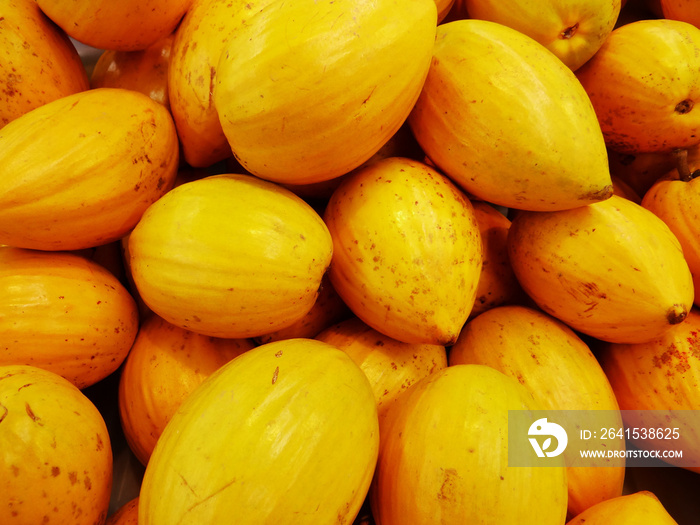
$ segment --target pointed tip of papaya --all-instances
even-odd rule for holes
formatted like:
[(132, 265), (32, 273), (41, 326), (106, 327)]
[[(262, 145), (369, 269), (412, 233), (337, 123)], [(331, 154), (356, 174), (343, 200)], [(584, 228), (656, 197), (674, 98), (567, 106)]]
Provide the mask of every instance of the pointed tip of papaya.
[(688, 310), (686, 306), (682, 304), (674, 304), (667, 312), (666, 318), (671, 325), (679, 324), (684, 321), (688, 314)]

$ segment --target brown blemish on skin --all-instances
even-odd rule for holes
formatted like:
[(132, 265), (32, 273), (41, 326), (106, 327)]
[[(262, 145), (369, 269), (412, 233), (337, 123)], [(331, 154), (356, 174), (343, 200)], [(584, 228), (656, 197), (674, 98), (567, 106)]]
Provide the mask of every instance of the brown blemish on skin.
[(273, 373), (272, 380), (272, 381), (273, 386), (276, 382), (278, 377), (279, 371), (279, 367), (276, 367)]
[(25, 403), (25, 409), (28, 416), (36, 423), (40, 425), (43, 425), (43, 423), (39, 417), (35, 415), (29, 404), (30, 403)]
[(454, 500), (456, 487), (456, 479), (458, 476), (456, 469), (452, 468), (442, 469), (443, 473), (443, 481), (437, 496), (439, 500), (446, 500), (450, 501)]
[(596, 202), (599, 201), (603, 201), (609, 198), (613, 195), (613, 185), (607, 185), (601, 189), (589, 192), (581, 196), (579, 200)]

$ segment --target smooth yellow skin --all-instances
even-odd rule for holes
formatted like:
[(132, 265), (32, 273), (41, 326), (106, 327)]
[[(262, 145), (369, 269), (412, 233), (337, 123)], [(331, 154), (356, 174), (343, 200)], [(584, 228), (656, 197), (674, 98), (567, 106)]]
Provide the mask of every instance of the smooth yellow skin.
[(389, 412), (381, 428), (382, 442), (374, 480), (370, 492), (372, 513), (377, 523), (383, 525), (433, 525), (437, 523), (477, 523), (483, 525), (521, 524), (526, 525), (561, 525), (566, 519), (567, 491), (566, 470), (564, 466), (540, 467), (508, 467), (508, 410), (525, 410), (538, 408), (530, 393), (515, 380), (486, 365), (450, 365), (415, 384)]
[(130, 449), (142, 464), (146, 465), (156, 443), (166, 425), (186, 397), (207, 377), (230, 360), (255, 346), (251, 340), (214, 338), (199, 334), (174, 326), (156, 315), (152, 315), (141, 324), (138, 334), (122, 368), (119, 378), (119, 409), (121, 426)]
[(141, 93), (125, 89), (98, 88), (63, 97), (24, 114), (0, 130), (0, 243), (19, 247), (43, 250), (75, 250), (94, 247), (118, 240), (134, 227), (147, 207), (163, 195), (174, 184), (179, 160), (178, 140), (171, 116), (163, 106)]
[(636, 344), (608, 344), (601, 346), (598, 354), (603, 368), (609, 379), (622, 410), (639, 411), (661, 411), (674, 410), (670, 421), (661, 415), (662, 421), (655, 420), (654, 413), (641, 412), (637, 421), (629, 420), (625, 422), (631, 428), (679, 428), (679, 439), (642, 440), (637, 443), (638, 448), (654, 449), (683, 450), (683, 458), (678, 460), (669, 459), (668, 463), (679, 464), (689, 470), (700, 473), (700, 430), (692, 417), (688, 420), (683, 417), (684, 411), (694, 411), (700, 408), (699, 390), (700, 386), (700, 358), (697, 351), (700, 346), (700, 312), (695, 308), (690, 311), (686, 320), (652, 341)]
[(378, 332), (362, 322), (359, 318), (353, 317), (328, 328), (317, 335), (315, 339), (331, 344), (346, 352), (368, 377), (375, 396), (380, 424), (387, 412), (401, 395), (419, 380), (447, 366), (447, 356), (445, 347), (440, 345), (402, 343)]
[(637, 525), (641, 523), (652, 525), (678, 525), (654, 494), (648, 491), (639, 491), (602, 502), (584, 512), (567, 522), (567, 525)]
[(443, 175), (423, 163), (400, 157), (393, 157), (375, 163), (347, 177), (333, 194), (325, 210), (324, 219), (333, 237), (334, 253), (328, 275), (336, 291), (357, 317), (376, 330), (401, 342), (446, 345), (455, 341), (473, 306), (482, 264), (482, 243), (473, 208), (466, 196)]
[[(601, 421), (601, 426), (616, 428), (623, 426), (618, 411), (619, 407), (612, 388), (600, 365), (587, 345), (565, 324), (538, 310), (523, 306), (502, 306), (488, 310), (465, 325), (457, 342), (450, 349), (450, 365), (471, 363), (490, 366), (516, 379), (530, 391), (537, 402), (547, 410), (604, 410), (618, 415)], [(568, 512), (572, 517), (600, 501), (622, 495), (625, 464), (624, 460), (609, 460), (605, 467), (568, 467)], [(618, 443), (617, 450), (623, 450), (622, 444)], [(614, 446), (605, 441), (607, 447)]]
[(516, 30), (490, 21), (469, 19), (452, 21), (438, 26), (432, 62), (421, 94), (409, 118), (409, 123), (419, 143), (431, 161), (469, 193), (488, 202), (510, 208), (546, 211), (571, 208), (602, 200), (613, 194), (603, 136), (590, 100), (572, 71), (540, 44)]
[(124, 0), (116, 3), (111, 0), (37, 0), (38, 7), (70, 36), (87, 45), (100, 49), (127, 51), (144, 50), (172, 32), (194, 0)]
[(49, 370), (65, 378), (81, 389), (96, 383), (116, 371), (131, 349), (139, 327), (138, 311), (134, 300), (118, 279), (101, 265), (75, 254), (36, 251), (10, 247), (0, 247), (0, 341), (0, 365), (32, 365)]
[(685, 100), (697, 101), (700, 97), (700, 29), (690, 24), (673, 20), (641, 20), (620, 26), (611, 33), (594, 57), (575, 73), (587, 92), (596, 111), (607, 144), (614, 150), (627, 153), (670, 151), (677, 148), (687, 148), (700, 144), (700, 111), (696, 108), (681, 114), (675, 108)]
[(234, 523), (249, 525), (352, 523), (364, 500), (374, 471), (379, 445), (379, 430), (374, 396), (366, 376), (344, 352), (328, 344), (308, 339), (292, 339), (265, 344), (245, 353), (226, 364), (201, 384), (181, 406), (164, 431), (147, 466), (140, 493), (139, 525), (153, 525)]
[(463, 0), (464, 5), (472, 18), (488, 20), (502, 24), (517, 30), (529, 36), (551, 51), (571, 69), (575, 71), (595, 54), (614, 27), (621, 9), (621, 0), (525, 0)]
[(91, 525), (104, 522), (108, 512), (112, 485), (113, 461), (110, 437), (103, 417), (93, 403), (74, 385), (57, 374), (37, 367), (20, 365), (0, 365), (0, 473), (0, 523), (9, 524), (68, 523), (78, 525)]
[(651, 211), (665, 222), (680, 242), (686, 260), (693, 276), (693, 281), (695, 292), (694, 304), (700, 307), (700, 178), (697, 177), (688, 182), (677, 180), (677, 171), (672, 177), (657, 181), (645, 194), (642, 200), (642, 206)]
[(317, 297), (322, 278), (331, 261), (333, 246), (328, 229), (318, 214), (300, 198), (275, 184), (257, 179), (249, 175), (223, 174), (200, 179), (176, 187), (149, 208), (128, 239), (131, 273), (141, 298), (150, 309), (173, 324), (204, 335), (233, 338), (261, 336), (294, 323), (311, 309)]
[(692, 24), (696, 26), (700, 26), (700, 5), (694, 0), (659, 0), (661, 11), (663, 18), (683, 21)]
[(214, 84), (214, 101), (223, 129), (233, 153), (246, 170), (264, 179), (291, 184), (308, 184), (333, 179), (358, 167), (382, 147), (402, 125), (418, 97), (429, 66), (436, 30), (436, 3), (432, 0), (299, 0), (292, 2), (274, 2), (260, 11), (230, 37), (219, 60)]
[(515, 273), (524, 290), (543, 310), (564, 322), (574, 329), (604, 341), (627, 343), (645, 342), (657, 337), (685, 318), (692, 306), (694, 294), (692, 277), (678, 240), (662, 220), (641, 206), (615, 194), (605, 201), (570, 210), (544, 213), (522, 211), (513, 218), (508, 240), (510, 259)]
[(0, 47), (3, 51), (0, 61), (0, 128), (21, 115), (48, 102), (89, 88), (88, 76), (77, 51), (65, 34), (51, 22), (40, 10), (36, 2), (23, 0), (4, 0), (2, 8), (2, 19), (0, 23)]

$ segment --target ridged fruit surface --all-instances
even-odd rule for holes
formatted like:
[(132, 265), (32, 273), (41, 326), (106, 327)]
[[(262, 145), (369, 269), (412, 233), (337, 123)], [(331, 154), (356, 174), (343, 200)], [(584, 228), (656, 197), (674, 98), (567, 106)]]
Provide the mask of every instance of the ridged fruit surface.
[(41, 10), (69, 35), (79, 42), (98, 49), (125, 51), (143, 50), (165, 37), (173, 31), (194, 0), (121, 0), (117, 2), (110, 0), (36, 0)]
[(488, 20), (502, 24), (515, 29), (531, 37), (551, 51), (570, 68), (575, 71), (595, 54), (615, 26), (621, 7), (621, 0), (548, 0), (544, 1), (538, 0), (519, 1), (513, 0), (464, 0), (463, 4), (471, 18)]
[(654, 184), (645, 194), (640, 205), (652, 212), (667, 224), (680, 243), (686, 260), (693, 276), (693, 282), (695, 293), (694, 304), (700, 307), (700, 177), (695, 177), (690, 181), (680, 180), (678, 172), (674, 171)]
[(602, 200), (613, 194), (604, 139), (590, 100), (574, 73), (542, 45), (514, 29), (486, 20), (462, 19), (439, 25), (431, 65), (420, 96), (408, 120), (419, 144), (434, 164), (472, 195), (491, 203), (517, 209), (542, 210), (567, 209)]
[(118, 240), (134, 227), (147, 207), (165, 193), (174, 183), (178, 162), (178, 140), (172, 119), (166, 108), (145, 95), (127, 89), (102, 88), (85, 91), (50, 102), (23, 115), (0, 130), (0, 243), (19, 247), (46, 250), (73, 250), (93, 247)]
[(332, 235), (334, 251), (329, 277), (336, 291), (357, 317), (376, 330), (402, 342), (447, 345), (455, 341), (473, 306), (482, 263), (482, 245), (478, 226), (471, 202), (448, 178), (426, 164), (401, 157), (392, 157), (375, 163), (348, 176), (334, 192), (324, 212), (324, 219)]
[(333, 245), (327, 226), (314, 209), (288, 190), (249, 175), (220, 174), (193, 181), (176, 187), (149, 208), (129, 237), (129, 264), (134, 282), (144, 303), (161, 317), (175, 325), (205, 335), (229, 338), (256, 337), (290, 325), (302, 318), (314, 306), (322, 279), (331, 261)]
[(641, 490), (603, 502), (589, 509), (567, 522), (567, 525), (636, 525), (642, 523), (652, 525), (677, 525), (677, 523), (671, 516), (656, 496), (651, 491)]
[(112, 485), (113, 462), (110, 438), (104, 419), (96, 407), (78, 388), (53, 372), (30, 366), (18, 365), (1, 365), (0, 370), (0, 506), (0, 522), (9, 525), (61, 524), (92, 525), (104, 523), (107, 516)]
[(666, 459), (671, 464), (679, 463), (690, 470), (700, 473), (700, 431), (697, 413), (700, 407), (700, 310), (693, 308), (684, 322), (652, 341), (636, 344), (608, 344), (601, 347), (598, 352), (599, 358), (612, 386), (621, 410), (630, 411), (626, 423), (631, 428), (649, 429), (664, 428), (679, 428), (678, 439), (672, 439), (665, 431), (658, 440), (655, 435), (650, 439), (633, 439), (639, 448), (657, 450), (682, 450), (683, 457), (678, 460)]
[(565, 521), (567, 500), (566, 470), (564, 466), (538, 467), (508, 467), (508, 410), (528, 410), (538, 408), (529, 392), (514, 379), (490, 367), (482, 365), (455, 365), (434, 373), (414, 385), (390, 410), (381, 427), (382, 443), (374, 480), (370, 492), (372, 511), (377, 525), (433, 525), (437, 523), (453, 523), (559, 525)]
[[(490, 366), (516, 379), (530, 391), (537, 402), (547, 410), (605, 410), (596, 421), (605, 428), (620, 428), (622, 422), (616, 397), (604, 372), (588, 346), (568, 326), (543, 312), (529, 307), (514, 305), (493, 308), (468, 322), (463, 329), (457, 342), (451, 347), (449, 361), (451, 366), (458, 364), (480, 364)], [(567, 467), (569, 515), (575, 516), (590, 506), (610, 498), (622, 495), (626, 461), (606, 459), (604, 464), (588, 467)], [(623, 443), (602, 441), (602, 446), (610, 450), (623, 450)]]
[(606, 142), (612, 149), (626, 153), (663, 151), (691, 147), (700, 143), (700, 111), (693, 108), (700, 95), (700, 29), (688, 23), (664, 19), (638, 20), (622, 25), (613, 31), (593, 58), (576, 72), (596, 111)]
[(181, 406), (164, 431), (147, 466), (140, 493), (139, 525), (220, 523), (233, 522), (242, 525), (352, 523), (360, 509), (368, 489), (376, 463), (379, 440), (376, 406), (370, 385), (365, 375), (344, 352), (330, 345), (310, 339), (290, 339), (260, 346), (232, 360), (204, 381)]
[(352, 359), (367, 375), (375, 395), (380, 423), (391, 406), (414, 384), (424, 377), (447, 367), (447, 356), (445, 347), (440, 345), (403, 343), (379, 333), (357, 318), (350, 318), (326, 329), (317, 335), (316, 339), (335, 346), (348, 354)]
[(470, 315), (470, 319), (491, 308), (505, 304), (517, 304), (525, 301), (526, 297), (511, 267), (508, 254), (507, 239), (511, 221), (502, 213), (493, 206), (483, 201), (473, 200), (472, 202), (483, 245), (483, 261), (481, 273), (478, 283), (475, 302)]
[(228, 2), (217, 0), (194, 0), (175, 32), (172, 46), (168, 80), (170, 106), (182, 145), (183, 157), (192, 167), (206, 167), (230, 157), (231, 151), (222, 129), (213, 99), (214, 84), (220, 55), (231, 33), (271, 0), (236, 0)]
[(333, 179), (361, 165), (386, 143), (405, 121), (421, 90), (430, 62), (436, 30), (436, 5), (434, 0), (297, 0), (293, 2), (270, 2), (232, 33), (221, 54), (214, 81), (214, 103), (231, 150), (243, 167), (256, 176), (282, 183), (305, 184)]
[(0, 365), (25, 364), (47, 369), (64, 377), (80, 388), (94, 384), (118, 369), (128, 354), (138, 331), (138, 313), (136, 304), (126, 289), (115, 276), (97, 263), (73, 254), (35, 251), (9, 247), (0, 247), (0, 357)]
[(146, 465), (156, 443), (167, 423), (183, 401), (202, 381), (230, 360), (255, 346), (251, 340), (211, 338), (175, 326), (152, 314), (142, 324), (120, 374), (118, 395), (121, 426), (130, 449), (142, 464)]
[(511, 264), (523, 289), (542, 309), (580, 332), (605, 341), (625, 343), (645, 342), (653, 339), (685, 319), (692, 305), (694, 296), (692, 277), (678, 240), (664, 222), (648, 210), (622, 197), (614, 196), (605, 201), (574, 209), (555, 212), (520, 212), (513, 218), (508, 241)]
[(4, 50), (0, 57), (0, 129), (9, 122), (29, 111), (46, 103), (71, 94), (86, 90), (89, 86), (87, 73), (75, 48), (63, 31), (55, 26), (41, 11), (34, 0), (4, 0), (0, 22), (0, 49)]

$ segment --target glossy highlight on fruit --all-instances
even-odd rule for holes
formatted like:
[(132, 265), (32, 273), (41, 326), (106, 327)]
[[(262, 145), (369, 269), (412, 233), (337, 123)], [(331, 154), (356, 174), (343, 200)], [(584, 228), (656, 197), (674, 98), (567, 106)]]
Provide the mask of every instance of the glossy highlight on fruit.
[(323, 342), (306, 339), (292, 339), (262, 345), (235, 358), (204, 381), (181, 406), (164, 431), (147, 466), (139, 498), (139, 525), (222, 523), (230, 521), (243, 525), (352, 523), (364, 501), (375, 467), (379, 442), (378, 421), (374, 397), (365, 374), (344, 352)]
[(464, 19), (438, 25), (432, 60), (425, 84), (408, 120), (418, 142), (433, 163), (467, 192), (490, 203), (517, 209), (548, 211), (572, 208), (607, 199), (612, 193), (604, 139), (589, 97), (572, 71), (541, 44), (512, 28), (486, 20)]
[(401, 157), (392, 157), (375, 163), (348, 176), (334, 192), (324, 212), (324, 218), (333, 239), (334, 253), (328, 275), (335, 290), (356, 316), (378, 331), (401, 342), (446, 345), (453, 343), (469, 315), (474, 304), (483, 255), (480, 233), (471, 202), (448, 178), (426, 164)]
[(515, 273), (524, 290), (544, 311), (565, 322), (573, 329), (605, 341), (623, 343), (637, 343), (652, 340), (684, 320), (692, 307), (694, 293), (691, 273), (678, 240), (665, 223), (647, 209), (622, 197), (614, 196), (605, 201), (574, 209), (555, 212), (521, 212), (513, 219), (508, 240), (510, 259)]
[(115, 88), (100, 88), (88, 90), (58, 99), (24, 114), (0, 130), (0, 243), (25, 248), (44, 250), (73, 250), (96, 247), (120, 239), (134, 227), (147, 207), (172, 187), (177, 171), (179, 156), (177, 135), (171, 116), (165, 107), (143, 94), (131, 90)]
[(331, 261), (333, 245), (327, 226), (313, 208), (288, 190), (246, 174), (220, 174), (193, 181), (176, 187), (149, 208), (129, 237), (129, 264), (136, 287), (146, 305), (165, 320), (179, 327), (209, 336), (230, 338), (257, 337), (290, 325), (302, 318), (314, 306), (322, 279)]

